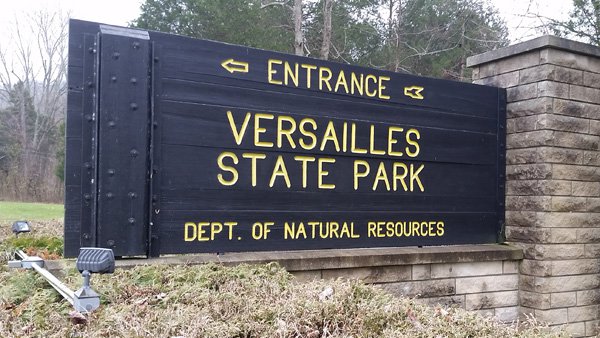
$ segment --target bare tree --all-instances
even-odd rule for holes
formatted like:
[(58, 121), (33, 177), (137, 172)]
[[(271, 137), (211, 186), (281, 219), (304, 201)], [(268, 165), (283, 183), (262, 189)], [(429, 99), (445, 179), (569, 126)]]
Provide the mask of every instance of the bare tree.
[(302, 56), (304, 55), (304, 36), (302, 30), (302, 20), (303, 16), (302, 7), (303, 0), (294, 0), (293, 14), (294, 28), (294, 46), (295, 54)]
[(331, 44), (332, 32), (332, 12), (333, 8), (334, 0), (323, 0), (323, 32), (321, 49), (320, 53), (321, 59), (328, 60), (329, 56)]
[(8, 105), (0, 116), (0, 122), (16, 147), (18, 154), (17, 158), (13, 159), (12, 170), (16, 178), (15, 197), (23, 199), (25, 195), (41, 199), (40, 190), (51, 181), (56, 181), (52, 167), (56, 162), (52, 145), (57, 133), (57, 128), (64, 120), (67, 87), (66, 80), (66, 63), (67, 19), (59, 12), (51, 13), (42, 11), (15, 19), (12, 32), (13, 42), (8, 46), (0, 46), (0, 99)]
[[(281, 6), (286, 8), (291, 11), (291, 19), (293, 24), (294, 42), (294, 51), (295, 55), (304, 56), (305, 42), (304, 44), (303, 21), (303, 0), (293, 0), (293, 6), (290, 6), (286, 0), (277, 0), (265, 3), (261, 0), (261, 10), (270, 6)], [(286, 25), (287, 28), (291, 26)]]

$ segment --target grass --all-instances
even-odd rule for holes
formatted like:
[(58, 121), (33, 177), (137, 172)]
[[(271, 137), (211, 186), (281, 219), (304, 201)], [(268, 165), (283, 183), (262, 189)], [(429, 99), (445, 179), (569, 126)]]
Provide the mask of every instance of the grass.
[[(0, 221), (0, 337), (214, 337), (218, 338), (301, 337), (311, 338), (374, 337), (392, 338), (413, 337), (517, 337), (521, 338), (566, 337), (563, 332), (553, 332), (533, 321), (510, 325), (501, 324), (490, 318), (455, 308), (429, 307), (413, 299), (395, 297), (374, 286), (364, 284), (359, 281), (323, 280), (301, 283), (277, 264), (227, 267), (215, 264), (192, 266), (139, 266), (130, 270), (119, 269), (112, 275), (93, 275), (92, 286), (101, 296), (101, 306), (97, 311), (78, 319), (73, 318), (72, 306), (61, 298), (38, 274), (24, 270), (10, 270), (5, 266), (11, 251), (17, 247), (48, 258), (57, 258), (62, 252), (62, 206), (52, 205), (0, 202), (0, 210), (10, 210), (11, 217), (25, 214), (32, 225), (32, 232), (15, 238), (10, 231), (12, 221)], [(81, 286), (81, 277), (71, 260), (61, 278), (73, 291)]]
[[(0, 337), (214, 337), (218, 338), (267, 337), (330, 337), (390, 337), (511, 337), (530, 338), (567, 336), (560, 333), (553, 333), (532, 321), (520, 326), (499, 324), (490, 318), (455, 308), (430, 307), (412, 299), (394, 297), (373, 286), (366, 285), (358, 281), (322, 280), (306, 283), (299, 283), (281, 267), (273, 263), (259, 266), (240, 265), (233, 267), (211, 264), (195, 266), (139, 266), (130, 270), (117, 270), (114, 275), (93, 276), (92, 285), (102, 296), (102, 306), (76, 324), (70, 321), (70, 306), (45, 287), (35, 274), (24, 271), (9, 274), (0, 272)], [(74, 288), (80, 286), (80, 278), (75, 271), (69, 270), (64, 280)], [(26, 296), (23, 288), (37, 289), (32, 296)]]
[(32, 203), (12, 202), (0, 201), (0, 221), (8, 221), (12, 222), (18, 220), (38, 221), (59, 220), (64, 217), (64, 210), (62, 204), (52, 204)]
[[(21, 249), (32, 255), (37, 255), (45, 259), (56, 259), (61, 257), (63, 252), (63, 205), (55, 204), (12, 202), (0, 201), (0, 265), (6, 264), (7, 260), (12, 258), (12, 253), (16, 249)], [(31, 233), (22, 234), (17, 238), (13, 235), (11, 227), (13, 222), (17, 220), (28, 220), (31, 226)]]

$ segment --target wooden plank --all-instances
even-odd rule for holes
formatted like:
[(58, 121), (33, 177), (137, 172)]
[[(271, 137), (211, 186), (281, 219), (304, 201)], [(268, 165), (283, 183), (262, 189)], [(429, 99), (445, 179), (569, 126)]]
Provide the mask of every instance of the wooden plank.
[[(495, 164), (497, 160), (496, 147), (497, 139), (495, 135), (442, 128), (419, 127), (398, 121), (394, 124), (365, 120), (360, 115), (350, 120), (336, 117), (325, 117), (318, 112), (307, 114), (295, 114), (279, 112), (250, 111), (237, 108), (214, 106), (196, 106), (191, 115), (171, 114), (170, 111), (185, 112), (185, 105), (179, 108), (163, 109), (163, 122), (165, 130), (175, 130), (179, 132), (165, 134), (162, 140), (163, 144), (208, 147), (234, 148), (246, 151), (276, 150), (301, 154), (309, 154), (317, 151), (322, 155), (335, 155), (365, 158), (388, 158), (391, 151), (397, 159), (412, 160), (407, 151), (415, 151), (415, 146), (407, 143), (408, 130), (415, 130), (419, 132), (419, 151), (418, 158), (423, 161), (475, 164)], [(259, 120), (259, 127), (266, 130), (259, 135), (261, 142), (273, 143), (273, 147), (258, 147), (254, 145), (254, 134), (257, 112), (274, 118)], [(278, 134), (278, 123), (288, 128), (295, 126), (289, 137)], [(322, 142), (330, 125), (335, 133), (335, 139)], [(242, 137), (237, 144), (236, 134), (242, 127), (247, 118), (248, 124)], [(316, 139), (314, 149), (306, 150), (299, 142), (313, 143), (313, 135)], [(311, 118), (311, 123), (302, 124), (308, 132), (302, 133), (299, 127), (305, 118)], [(368, 150), (366, 154), (357, 153), (358, 149)]]
[[(414, 179), (412, 193), (417, 194), (421, 193), (417, 180), (421, 183), (425, 192), (433, 194), (451, 195), (456, 194), (471, 194), (475, 196), (486, 194), (494, 195), (496, 191), (495, 165), (457, 165), (449, 163), (415, 161), (405, 162), (392, 159), (377, 159), (363, 158), (365, 164), (357, 167), (356, 171), (362, 173), (368, 171), (368, 175), (361, 176), (355, 181), (355, 158), (344, 156), (313, 156), (316, 160), (304, 162), (295, 158), (296, 154), (279, 151), (264, 151), (258, 154), (265, 155), (263, 159), (257, 159), (254, 170), (251, 157), (244, 157), (242, 150), (230, 148), (201, 148), (185, 146), (163, 146), (162, 187), (169, 189), (197, 188), (252, 192), (262, 190), (277, 191), (319, 191), (325, 193), (331, 190), (336, 193), (352, 193), (356, 191), (372, 191), (379, 168), (383, 164), (390, 190), (394, 188), (393, 172), (395, 163), (404, 163), (408, 168), (409, 174), (403, 179), (395, 179), (396, 193), (404, 192), (403, 181), (410, 189), (411, 165)], [(333, 159), (335, 162), (327, 160), (321, 164), (323, 175), (321, 179), (324, 184), (335, 184), (335, 189), (318, 188), (319, 174), (319, 158)], [(238, 162), (234, 163), (233, 157), (228, 157), (222, 161), (229, 169), (225, 170), (217, 165), (217, 158), (224, 152), (234, 154)], [(289, 188), (283, 174), (272, 177), (280, 157), (289, 180)], [(387, 192), (384, 174), (380, 173), (380, 178), (376, 187), (378, 192)], [(233, 180), (232, 170), (237, 172), (236, 183), (228, 186), (220, 183), (219, 175), (226, 181)], [(405, 172), (397, 164), (396, 169), (397, 176), (401, 176)], [(303, 177), (306, 177), (306, 188), (303, 187)], [(255, 177), (256, 186), (252, 185), (252, 177)], [(358, 180), (358, 190), (354, 185)]]
[(93, 123), (92, 115), (93, 111), (93, 97), (95, 89), (94, 74), (95, 69), (94, 38), (98, 28), (98, 24), (72, 20), (69, 24), (69, 47), (67, 113), (66, 130), (65, 179), (65, 246), (64, 253), (65, 257), (73, 257), (77, 255), (82, 245), (93, 245), (91, 234), (93, 198), (91, 184), (94, 167), (91, 148), (94, 138), (90, 136)]
[(150, 51), (148, 41), (123, 35), (101, 34), (100, 71), (99, 126), (98, 209), (97, 246), (112, 248), (116, 256), (146, 255), (147, 251), (147, 214), (149, 127), (149, 87), (148, 72)]
[[(279, 212), (243, 211), (224, 214), (219, 211), (164, 211), (166, 220), (161, 226), (161, 253), (220, 252), (350, 248), (367, 247), (414, 246), (483, 243), (495, 241), (495, 213), (450, 213), (356, 212)], [(285, 222), (289, 223), (288, 230), (292, 230), (291, 223), (295, 222), (295, 231), (289, 232), (286, 240)], [(337, 235), (330, 230), (336, 226), (330, 222), (337, 222)], [(312, 226), (309, 222), (316, 222), (314, 239)], [(369, 222), (376, 224), (369, 233)], [(266, 226), (270, 231), (265, 235), (265, 223), (273, 223)], [(346, 225), (346, 231), (342, 232), (344, 221)], [(388, 222), (392, 223), (390, 231), (387, 227)], [(186, 223), (194, 223), (187, 226), (188, 231), (186, 236)], [(304, 230), (300, 230), (302, 221)]]
[[(152, 32), (150, 37), (162, 46), (163, 52), (162, 58), (166, 65), (163, 69), (163, 76), (189, 80), (198, 75), (208, 75), (224, 78), (231, 78), (238, 82), (249, 82), (266, 83), (274, 90), (280, 91), (289, 90), (298, 90), (309, 91), (317, 95), (325, 95), (389, 103), (399, 103), (432, 108), (440, 108), (461, 113), (488, 117), (495, 109), (496, 92), (494, 88), (377, 70), (303, 57), (204, 40), (198, 40), (185, 37)], [(352, 72), (358, 76), (363, 75), (366, 83), (376, 81), (386, 87), (381, 94), (370, 96), (365, 93), (363, 95), (349, 94), (352, 81), (351, 76)], [(414, 99), (404, 94), (404, 87), (418, 86), (423, 88), (423, 99)], [(231, 69), (245, 69), (240, 64), (222, 65), (228, 61), (247, 63), (247, 72), (237, 71)], [(340, 85), (338, 79), (342, 70), (346, 79), (346, 86)], [(289, 75), (286, 86), (286, 74), (297, 74), (295, 81)], [(331, 79), (327, 85), (321, 80), (329, 75)], [(287, 62), (289, 71), (285, 71)], [(365, 80), (369, 76), (370, 81)]]
[(339, 210), (356, 211), (388, 211), (392, 212), (401, 211), (413, 212), (420, 211), (428, 211), (431, 205), (436, 205), (436, 210), (442, 212), (489, 212), (494, 210), (496, 206), (496, 200), (495, 196), (485, 194), (476, 196), (445, 195), (425, 193), (416, 195), (408, 193), (396, 193), (392, 192), (380, 193), (366, 192), (362, 191), (343, 195), (331, 192), (299, 191), (290, 192), (283, 190), (260, 190), (252, 192), (252, 198), (248, 198), (248, 192), (243, 190), (233, 191), (217, 189), (180, 189), (163, 189), (161, 196), (162, 211), (210, 210), (226, 212), (240, 210), (275, 211), (289, 210), (293, 204), (293, 211)]

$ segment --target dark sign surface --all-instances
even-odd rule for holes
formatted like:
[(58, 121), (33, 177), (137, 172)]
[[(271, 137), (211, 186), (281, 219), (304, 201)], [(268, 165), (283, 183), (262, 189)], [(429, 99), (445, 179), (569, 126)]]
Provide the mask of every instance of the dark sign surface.
[(80, 21), (70, 21), (69, 92), (67, 135), (65, 255), (74, 256), (80, 246), (111, 247), (117, 256), (150, 255), (177, 253), (281, 250), (490, 243), (500, 240), (504, 216), (504, 157), (505, 89), (406, 75), (167, 34), (127, 29)]

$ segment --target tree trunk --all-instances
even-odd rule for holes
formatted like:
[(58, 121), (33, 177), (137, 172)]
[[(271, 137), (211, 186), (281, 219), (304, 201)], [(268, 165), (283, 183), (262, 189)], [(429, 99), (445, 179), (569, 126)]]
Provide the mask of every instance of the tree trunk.
[(30, 163), (29, 165), (30, 157), (30, 150), (28, 133), (27, 122), (27, 117), (28, 113), (25, 104), (25, 88), (19, 88), (19, 93), (17, 94), (19, 98), (19, 123), (20, 135), (21, 167), (21, 178), (28, 182), (30, 175)]
[(323, 37), (321, 49), (321, 59), (326, 60), (329, 58), (330, 49), (332, 32), (332, 12), (333, 4), (334, 0), (324, 0), (323, 17)]
[(302, 0), (294, 0), (293, 14), (294, 28), (294, 44), (295, 54), (300, 56), (304, 56), (304, 38), (302, 30)]

